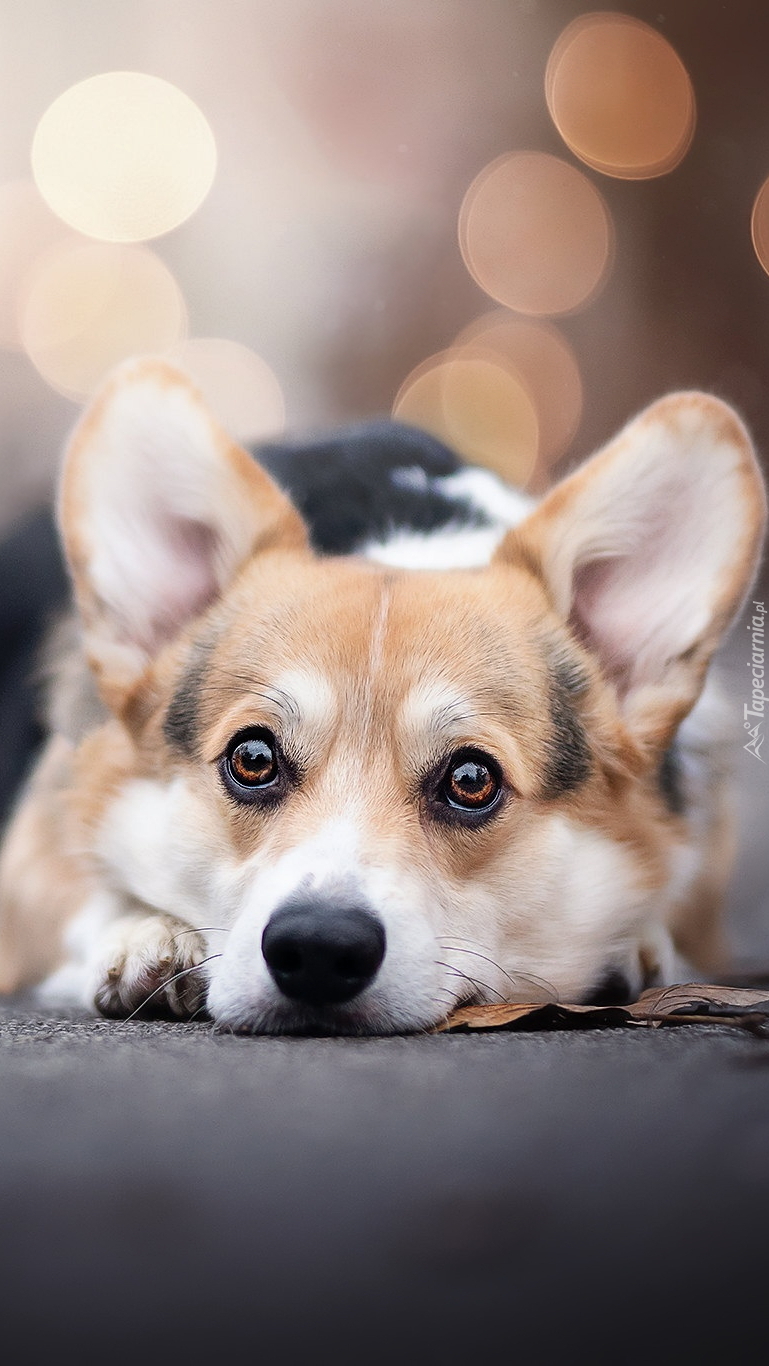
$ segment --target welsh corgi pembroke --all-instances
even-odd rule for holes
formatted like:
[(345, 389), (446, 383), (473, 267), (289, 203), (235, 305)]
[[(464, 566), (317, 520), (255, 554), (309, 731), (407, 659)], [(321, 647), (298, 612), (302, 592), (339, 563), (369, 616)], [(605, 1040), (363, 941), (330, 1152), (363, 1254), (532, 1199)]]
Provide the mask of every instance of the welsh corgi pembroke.
[(264, 447), (255, 460), (223, 432), (186, 376), (163, 361), (145, 357), (115, 371), (82, 417), (66, 452), (58, 514), (78, 612), (50, 699), (51, 736), (8, 825), (0, 872), (0, 990), (38, 989), (41, 1001), (85, 1001), (113, 1018), (151, 1010), (183, 1018), (205, 1013), (221, 1028), (247, 1032), (369, 1034), (429, 1029), (460, 1004), (518, 1000), (623, 1001), (644, 987), (716, 970), (721, 946), (719, 910), (729, 869), (731, 838), (723, 751), (705, 681), (712, 655), (740, 608), (756, 570), (766, 497), (748, 434), (731, 408), (704, 393), (676, 393), (655, 403), (537, 504), (512, 491), (486, 471), (463, 468), (438, 441), (386, 422), (313, 447)]

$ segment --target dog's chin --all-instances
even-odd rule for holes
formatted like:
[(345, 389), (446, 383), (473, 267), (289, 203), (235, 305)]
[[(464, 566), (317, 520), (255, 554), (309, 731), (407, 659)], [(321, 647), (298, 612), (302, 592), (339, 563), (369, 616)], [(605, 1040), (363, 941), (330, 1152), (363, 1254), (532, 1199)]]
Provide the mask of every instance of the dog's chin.
[(213, 1016), (215, 1027), (222, 1031), (253, 1035), (281, 1035), (325, 1037), (338, 1036), (351, 1037), (401, 1035), (428, 1030), (438, 1024), (443, 1017), (438, 1015), (435, 1019), (425, 1017), (399, 1018), (398, 1013), (378, 1004), (351, 1003), (343, 1005), (317, 1007), (287, 1000), (274, 1000), (259, 1009)]

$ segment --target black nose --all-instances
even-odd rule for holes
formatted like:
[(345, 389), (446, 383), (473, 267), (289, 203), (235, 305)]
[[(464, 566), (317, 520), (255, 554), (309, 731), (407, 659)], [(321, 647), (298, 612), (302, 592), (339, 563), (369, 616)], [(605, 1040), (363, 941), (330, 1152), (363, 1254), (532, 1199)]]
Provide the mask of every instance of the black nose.
[(385, 929), (371, 912), (356, 906), (342, 905), (310, 897), (288, 903), (274, 912), (262, 935), (262, 951), (273, 980), (285, 996), (317, 1006), (334, 1004), (352, 1000), (373, 980), (383, 960), (385, 952)]

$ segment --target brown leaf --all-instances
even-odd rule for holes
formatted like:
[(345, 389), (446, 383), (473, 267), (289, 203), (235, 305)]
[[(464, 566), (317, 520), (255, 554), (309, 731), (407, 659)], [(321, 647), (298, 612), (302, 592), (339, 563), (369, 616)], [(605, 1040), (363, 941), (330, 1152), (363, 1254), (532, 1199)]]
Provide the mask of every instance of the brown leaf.
[(769, 990), (765, 987), (759, 990), (697, 983), (676, 985), (665, 988), (656, 988), (644, 991), (638, 1001), (624, 1008), (635, 1018), (651, 1015), (669, 1016), (675, 1014), (698, 1014), (736, 1017), (746, 1012), (769, 1014)]
[(498, 1004), (463, 1007), (453, 1012), (435, 1031), (514, 1029), (536, 1030), (602, 1028), (627, 1026), (698, 1023), (731, 1024), (762, 1033), (769, 1022), (769, 987), (758, 990), (696, 983), (646, 990), (636, 1002), (620, 1006), (597, 1006), (551, 1002)]
[(463, 1029), (482, 1030), (505, 1028), (548, 1029), (561, 1028), (612, 1027), (631, 1022), (626, 1009), (622, 1007), (598, 1007), (576, 1004), (548, 1002), (500, 1004), (463, 1007), (455, 1011), (437, 1028), (437, 1032)]

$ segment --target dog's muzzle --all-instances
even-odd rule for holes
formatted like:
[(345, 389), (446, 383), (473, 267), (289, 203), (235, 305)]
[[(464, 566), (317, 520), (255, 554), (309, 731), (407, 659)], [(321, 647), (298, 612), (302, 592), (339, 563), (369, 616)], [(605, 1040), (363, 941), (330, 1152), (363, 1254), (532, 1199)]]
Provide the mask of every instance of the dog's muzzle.
[(274, 911), (263, 932), (262, 952), (271, 976), (284, 996), (317, 1007), (334, 1005), (349, 1001), (360, 994), (374, 979), (385, 956), (386, 939), (383, 926), (373, 913), (362, 906), (314, 896), (290, 899)]

